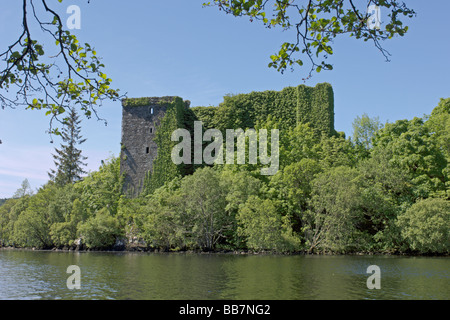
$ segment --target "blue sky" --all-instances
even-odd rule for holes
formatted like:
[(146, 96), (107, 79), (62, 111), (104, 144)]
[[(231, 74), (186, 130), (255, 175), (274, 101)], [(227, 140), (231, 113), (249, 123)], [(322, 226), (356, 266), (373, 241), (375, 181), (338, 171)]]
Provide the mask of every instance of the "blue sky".
[[(450, 10), (450, 0), (425, 1), (415, 0), (406, 1), (417, 13), (417, 17), (409, 21), (409, 31), (405, 37), (388, 41), (382, 44), (391, 54), (391, 61), (387, 62), (374, 45), (347, 37), (337, 38), (333, 46), (334, 54), (329, 60), (334, 66), (334, 70), (317, 74), (304, 82), (305, 70), (298, 69), (281, 74), (267, 67), (270, 58), (284, 41), (291, 39), (293, 34), (264, 28), (261, 24), (249, 22), (248, 18), (237, 18), (227, 15), (215, 8), (202, 8), (202, 0), (174, 0), (168, 1), (140, 0), (128, 1), (110, 0), (74, 1), (64, 0), (62, 4), (52, 0), (62, 17), (69, 18), (65, 11), (70, 4), (78, 4), (81, 9), (81, 29), (74, 31), (80, 41), (90, 43), (103, 59), (108, 76), (113, 79), (113, 87), (118, 88), (129, 97), (176, 95), (191, 101), (191, 106), (218, 105), (226, 94), (247, 93), (252, 91), (275, 90), (302, 84), (313, 86), (317, 83), (328, 82), (332, 84), (335, 96), (335, 128), (350, 135), (352, 131), (351, 124), (355, 117), (366, 113), (370, 116), (378, 116), (382, 122), (408, 119), (430, 113), (440, 99), (450, 97), (450, 44), (448, 18)], [(47, 172), (54, 167), (51, 154), (59, 143), (58, 138), (52, 145), (46, 131), (49, 119), (41, 111), (0, 109), (0, 138), (3, 142), (0, 146), (0, 198), (12, 196), (26, 177), (35, 190), (48, 180)], [(121, 102), (105, 102), (98, 113), (109, 122), (107, 126), (93, 119), (83, 119), (83, 136), (88, 139), (82, 146), (84, 155), (88, 157), (88, 170), (97, 170), (101, 160), (120, 153), (121, 113)], [(3, 1), (0, 10), (0, 49), (4, 50), (20, 33), (21, 7), (19, 1)], [(386, 12), (382, 12), (382, 20), (387, 19)]]

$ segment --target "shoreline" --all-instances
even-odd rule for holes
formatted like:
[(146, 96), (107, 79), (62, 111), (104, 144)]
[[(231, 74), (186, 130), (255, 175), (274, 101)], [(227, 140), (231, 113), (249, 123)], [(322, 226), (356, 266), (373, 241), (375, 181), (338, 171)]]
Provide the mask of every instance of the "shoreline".
[(47, 252), (83, 253), (130, 253), (149, 254), (153, 253), (160, 254), (180, 254), (215, 255), (225, 255), (248, 256), (252, 255), (277, 256), (387, 256), (410, 257), (449, 257), (449, 253), (434, 253), (426, 254), (397, 252), (355, 252), (341, 253), (331, 252), (309, 253), (305, 251), (289, 252), (263, 251), (241, 250), (231, 250), (219, 249), (207, 251), (199, 250), (185, 250), (169, 251), (143, 247), (136, 247), (116, 249), (89, 249), (85, 248), (81, 249), (73, 248), (56, 248), (56, 247), (47, 249), (14, 247), (10, 246), (1, 246), (0, 251), (24, 251)]

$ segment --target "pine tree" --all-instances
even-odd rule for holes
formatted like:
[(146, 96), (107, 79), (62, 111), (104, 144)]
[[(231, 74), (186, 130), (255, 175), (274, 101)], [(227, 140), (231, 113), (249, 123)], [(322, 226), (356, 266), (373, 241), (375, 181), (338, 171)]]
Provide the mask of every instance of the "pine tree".
[(65, 120), (64, 126), (61, 135), (62, 139), (65, 144), (62, 144), (60, 149), (55, 148), (56, 154), (53, 154), (54, 162), (56, 169), (53, 169), (48, 173), (51, 180), (60, 185), (63, 185), (81, 180), (81, 176), (87, 172), (82, 169), (87, 164), (83, 162), (88, 158), (81, 155), (82, 151), (76, 147), (87, 141), (80, 136), (81, 129), (79, 117), (74, 108), (71, 108), (69, 115)]

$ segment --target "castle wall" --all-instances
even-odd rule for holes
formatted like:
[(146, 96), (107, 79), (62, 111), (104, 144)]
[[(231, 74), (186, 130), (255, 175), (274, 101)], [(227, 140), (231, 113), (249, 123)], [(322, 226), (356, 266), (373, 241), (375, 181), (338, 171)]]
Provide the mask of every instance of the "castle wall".
[(304, 85), (300, 85), (296, 87), (287, 87), (280, 91), (274, 91), (270, 90), (261, 92), (254, 92), (229, 96), (224, 96), (224, 102), (217, 107), (196, 107), (192, 109), (199, 119), (203, 121), (205, 128), (216, 128), (223, 131), (228, 128), (253, 128), (258, 121), (265, 122), (269, 116), (273, 117), (279, 121), (281, 130), (292, 128), (301, 123), (309, 123), (314, 130), (319, 135), (324, 134), (330, 136), (335, 134), (334, 123), (334, 93), (331, 85), (327, 83), (319, 83), (315, 87), (311, 87)]
[(172, 97), (156, 98), (147, 98), (142, 105), (130, 103), (125, 99), (122, 103), (123, 109), (122, 109), (121, 158), (121, 174), (125, 172), (124, 189), (130, 195), (135, 196), (141, 192), (147, 172), (152, 171), (153, 162), (157, 155), (157, 146), (154, 140), (156, 129), (165, 113), (167, 107), (161, 101), (172, 100)]

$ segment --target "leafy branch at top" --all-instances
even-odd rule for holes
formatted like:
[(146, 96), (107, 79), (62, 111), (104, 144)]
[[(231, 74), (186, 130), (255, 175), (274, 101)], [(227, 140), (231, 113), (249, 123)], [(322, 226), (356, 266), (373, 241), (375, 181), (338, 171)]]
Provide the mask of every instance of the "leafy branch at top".
[[(311, 77), (313, 71), (332, 70), (333, 66), (325, 60), (334, 53), (331, 44), (338, 35), (346, 34), (365, 41), (373, 41), (376, 48), (380, 50), (385, 59), (389, 61), (389, 52), (382, 47), (381, 41), (393, 38), (396, 35), (403, 36), (409, 28), (402, 23), (401, 16), (411, 18), (415, 16), (415, 12), (404, 4), (394, 0), (367, 0), (363, 7), (358, 8), (353, 0), (268, 0), (215, 0), (204, 4), (204, 6), (217, 6), (221, 11), (238, 17), (246, 16), (250, 17), (250, 21), (259, 21), (268, 28), (281, 27), (285, 30), (294, 30), (296, 34), (291, 42), (284, 42), (278, 52), (270, 57), (271, 61), (268, 65), (282, 73), (289, 67), (292, 71), (296, 65), (300, 67), (304, 65), (302, 54), (306, 56), (312, 66), (307, 78)], [(384, 28), (370, 28), (367, 23), (371, 15), (366, 9), (373, 4), (383, 10), (387, 9), (389, 21), (384, 24)]]
[[(17, 40), (0, 53), (0, 104), (2, 108), (22, 106), (29, 109), (45, 110), (46, 115), (51, 115), (49, 133), (60, 135), (59, 129), (52, 124), (55, 120), (63, 124), (67, 122), (68, 117), (66, 111), (71, 106), (78, 106), (82, 112), (89, 118), (93, 115), (99, 120), (103, 120), (106, 125), (106, 120), (100, 118), (97, 112), (97, 108), (102, 105), (102, 101), (110, 99), (114, 100), (123, 98), (118, 89), (110, 88), (111, 80), (104, 72), (104, 65), (93, 48), (86, 42), (83, 46), (74, 34), (64, 28), (63, 21), (56, 11), (49, 7), (46, 0), (22, 0), (22, 25), (23, 29)], [(54, 42), (54, 46), (48, 46), (55, 51), (48, 55), (44, 49), (44, 35), (50, 35), (50, 42)], [(42, 41), (37, 41), (32, 32), (33, 28), (29, 25), (33, 22), (36, 23), (42, 32)], [(38, 13), (44, 11), (52, 18), (45, 21)]]

